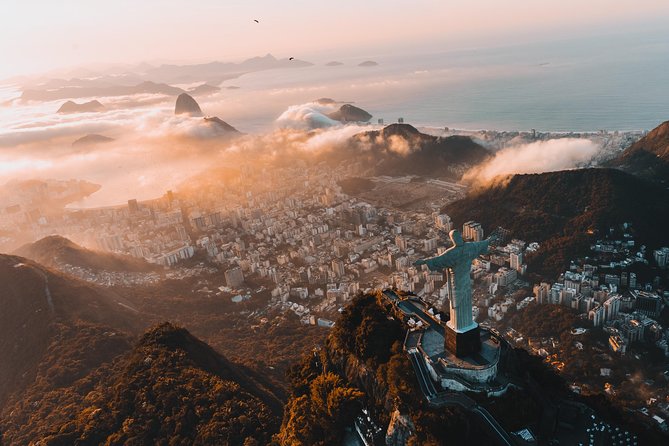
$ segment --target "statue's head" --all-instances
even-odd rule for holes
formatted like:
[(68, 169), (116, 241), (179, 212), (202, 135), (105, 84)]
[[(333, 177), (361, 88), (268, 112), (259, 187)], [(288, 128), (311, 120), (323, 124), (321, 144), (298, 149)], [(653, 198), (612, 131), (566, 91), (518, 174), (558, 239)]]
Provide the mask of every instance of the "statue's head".
[(459, 246), (463, 244), (464, 244), (464, 242), (461, 233), (457, 230), (455, 229), (450, 231), (449, 235), (451, 240), (455, 246)]

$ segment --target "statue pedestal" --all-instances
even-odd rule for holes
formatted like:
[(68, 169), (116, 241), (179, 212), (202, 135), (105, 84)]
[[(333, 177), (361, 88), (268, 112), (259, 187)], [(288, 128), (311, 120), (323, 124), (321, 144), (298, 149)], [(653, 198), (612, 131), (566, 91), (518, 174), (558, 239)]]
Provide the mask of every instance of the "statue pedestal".
[(456, 356), (459, 357), (466, 357), (479, 352), (481, 347), (480, 329), (478, 325), (476, 327), (464, 332), (457, 332), (446, 324), (445, 331), (445, 348)]

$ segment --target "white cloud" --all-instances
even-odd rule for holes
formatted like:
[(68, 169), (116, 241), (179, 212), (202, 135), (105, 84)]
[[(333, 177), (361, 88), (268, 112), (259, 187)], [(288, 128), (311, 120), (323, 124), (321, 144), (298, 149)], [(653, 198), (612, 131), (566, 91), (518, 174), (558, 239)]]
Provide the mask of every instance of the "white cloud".
[(496, 153), (492, 159), (479, 166), (475, 167), (466, 173), (463, 180), (475, 183), (484, 183), (492, 180), (497, 177), (514, 174), (537, 173), (571, 169), (590, 161), (600, 149), (598, 145), (587, 139), (564, 138), (535, 142), (523, 145), (506, 148)]
[(309, 103), (291, 106), (277, 118), (276, 123), (280, 128), (290, 128), (302, 130), (331, 127), (341, 123), (328, 117), (327, 114), (337, 109), (334, 105), (327, 104), (327, 105), (312, 102)]

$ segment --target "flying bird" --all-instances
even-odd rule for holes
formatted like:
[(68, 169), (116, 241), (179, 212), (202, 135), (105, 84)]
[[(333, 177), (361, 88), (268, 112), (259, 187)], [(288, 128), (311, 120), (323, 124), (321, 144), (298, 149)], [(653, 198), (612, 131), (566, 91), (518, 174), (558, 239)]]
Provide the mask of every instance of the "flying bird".
[(289, 60), (294, 60), (294, 57), (290, 57)]
[(259, 20), (255, 19), (254, 18), (254, 22), (259, 23)]

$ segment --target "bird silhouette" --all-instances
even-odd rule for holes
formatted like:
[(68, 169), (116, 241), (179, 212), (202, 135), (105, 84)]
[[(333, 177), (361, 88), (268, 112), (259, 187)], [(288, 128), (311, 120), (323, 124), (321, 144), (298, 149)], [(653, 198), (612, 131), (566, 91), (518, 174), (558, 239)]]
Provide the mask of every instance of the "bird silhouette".
[(254, 22), (259, 23), (259, 20), (255, 19), (254, 18)]
[(294, 60), (294, 57), (290, 57), (289, 60)]

